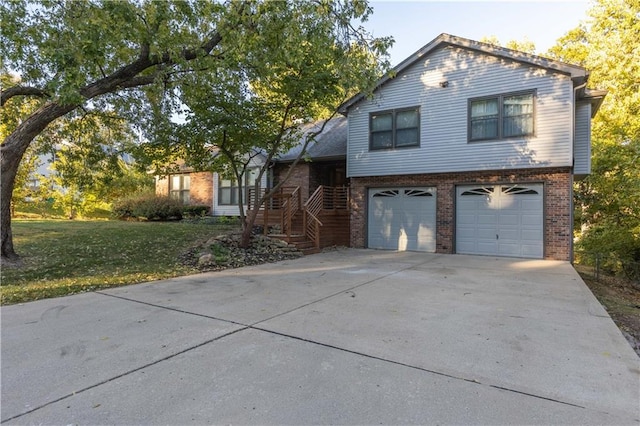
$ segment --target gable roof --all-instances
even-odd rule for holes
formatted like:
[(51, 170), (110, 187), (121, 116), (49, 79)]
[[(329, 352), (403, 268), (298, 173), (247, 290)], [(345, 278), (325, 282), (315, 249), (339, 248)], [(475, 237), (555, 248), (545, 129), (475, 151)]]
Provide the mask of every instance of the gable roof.
[[(513, 50), (448, 34), (442, 33), (396, 66), (376, 83), (374, 90), (376, 90), (411, 66), (419, 60), (442, 46), (455, 46), (522, 63), (551, 70), (568, 75), (572, 78), (575, 87), (586, 83), (589, 74), (584, 67), (570, 64), (519, 51)], [(363, 99), (367, 96), (361, 92), (344, 102), (339, 108), (340, 113), (346, 115), (348, 109)]]
[[(347, 134), (347, 117), (337, 116), (328, 121), (323, 131), (312, 140), (307, 147), (306, 156), (313, 160), (325, 160), (342, 159), (346, 158)], [(313, 131), (318, 131), (322, 126), (324, 119), (304, 126), (303, 133), (298, 144), (285, 153), (279, 156), (276, 160), (278, 162), (290, 162), (295, 160), (301, 151), (306, 135)]]

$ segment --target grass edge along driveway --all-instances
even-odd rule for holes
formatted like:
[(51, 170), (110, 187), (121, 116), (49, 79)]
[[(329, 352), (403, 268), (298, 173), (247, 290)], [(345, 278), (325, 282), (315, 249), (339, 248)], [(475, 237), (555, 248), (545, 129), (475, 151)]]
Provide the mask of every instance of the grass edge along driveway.
[(91, 291), (111, 287), (169, 278), (199, 272), (193, 268), (180, 264), (179, 256), (195, 243), (237, 228), (227, 223), (219, 223), (211, 218), (204, 220), (172, 222), (79, 221), (61, 220), (12, 220), (12, 227), (15, 249), (22, 257), (25, 266), (18, 268), (2, 268), (0, 286), (0, 304), (6, 305)]

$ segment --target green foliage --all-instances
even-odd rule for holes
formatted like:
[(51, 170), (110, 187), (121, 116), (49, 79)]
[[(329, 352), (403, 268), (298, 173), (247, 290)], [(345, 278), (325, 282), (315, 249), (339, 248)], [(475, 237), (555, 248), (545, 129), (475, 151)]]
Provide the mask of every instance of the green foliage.
[(227, 262), (229, 258), (230, 254), (230, 250), (226, 247), (218, 243), (213, 244), (209, 247), (211, 252), (214, 257), (216, 264), (222, 264)]
[(218, 216), (214, 219), (216, 219), (216, 223), (222, 225), (239, 225), (239, 221), (238, 217), (230, 216)]
[(592, 125), (592, 173), (582, 181), (576, 183), (576, 217), (581, 221), (575, 225), (579, 237), (578, 248), (612, 255), (616, 258), (631, 261), (640, 261), (640, 165), (640, 18), (640, 3), (636, 0), (598, 0), (589, 12), (591, 20), (568, 32), (549, 53), (558, 59), (583, 65), (591, 72), (589, 83), (591, 87), (609, 91)]
[[(219, 47), (225, 54), (215, 59), (210, 66), (213, 72), (188, 74), (174, 88), (185, 108), (182, 123), (173, 123), (167, 113), (171, 107), (160, 98), (151, 98), (152, 119), (147, 122), (148, 142), (142, 145), (135, 158), (143, 158), (160, 174), (169, 173), (167, 158), (182, 159), (195, 170), (215, 170), (239, 182), (243, 181), (249, 167), (262, 166), (258, 174), (258, 182), (273, 158), (299, 142), (302, 136), (302, 127), (309, 122), (332, 117), (341, 103), (356, 92), (370, 91), (377, 80), (389, 68), (386, 52), (392, 42), (392, 38), (375, 38), (354, 23), (366, 20), (371, 11), (366, 2), (295, 1), (230, 2), (225, 13), (228, 19), (221, 21), (218, 29), (222, 37)], [(252, 224), (243, 220), (247, 230)], [(243, 205), (239, 214), (244, 218)], [(308, 134), (308, 141), (316, 135)]]
[[(174, 160), (182, 158), (201, 169), (225, 168), (240, 181), (253, 146), (265, 150), (268, 157), (287, 149), (296, 139), (296, 124), (333, 113), (336, 107), (347, 95), (368, 87), (388, 65), (386, 53), (392, 38), (374, 38), (360, 26), (372, 12), (366, 1), (207, 1), (27, 1), (0, 2), (3, 21), (0, 50), (5, 66), (20, 75), (21, 95), (9, 99), (9, 103), (19, 102), (23, 95), (34, 96), (41, 110), (34, 109), (33, 133), (40, 134), (45, 126), (56, 127), (51, 140), (60, 142), (62, 129), (75, 144), (61, 173), (62, 179), (75, 181), (81, 193), (96, 180), (80, 166), (100, 163), (97, 139), (110, 124), (104, 122), (107, 117), (122, 117), (146, 130), (149, 142), (136, 151), (136, 159), (143, 159), (161, 174), (165, 174)], [(3, 161), (21, 161), (23, 149), (33, 136), (16, 131), (22, 124), (10, 129), (12, 150), (7, 149)], [(211, 160), (211, 145), (224, 146), (226, 161)], [(178, 114), (184, 114), (188, 125), (178, 126), (172, 120)], [(91, 124), (91, 115), (105, 116), (98, 125)], [(68, 123), (56, 125), (62, 115)], [(4, 224), (11, 224), (3, 210)], [(3, 188), (3, 197), (11, 193)]]
[[(507, 42), (504, 46), (509, 49), (515, 50), (531, 54), (535, 54), (536, 52), (535, 43), (527, 38), (525, 37), (522, 41), (515, 40), (511, 40)], [(479, 41), (497, 46), (503, 46), (500, 40), (494, 35), (482, 37)]]
[(184, 217), (202, 217), (208, 214), (210, 210), (210, 207), (206, 205), (184, 205), (182, 212)]
[(24, 255), (24, 267), (19, 269), (1, 268), (1, 304), (10, 304), (95, 290), (173, 277), (199, 272), (193, 268), (180, 263), (180, 256), (193, 246), (195, 241), (208, 239), (234, 229), (227, 225), (174, 222), (75, 221), (60, 220), (14, 220), (15, 245)]
[(178, 220), (182, 219), (184, 205), (180, 200), (166, 196), (151, 195), (137, 195), (121, 199), (114, 203), (112, 211), (115, 218), (123, 220), (131, 219), (148, 220), (158, 220), (162, 221), (171, 220)]

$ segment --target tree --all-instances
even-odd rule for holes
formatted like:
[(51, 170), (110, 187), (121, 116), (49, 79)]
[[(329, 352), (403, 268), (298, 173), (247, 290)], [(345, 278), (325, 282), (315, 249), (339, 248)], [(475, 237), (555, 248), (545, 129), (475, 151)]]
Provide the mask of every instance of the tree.
[(188, 64), (216, 54), (215, 48), (222, 38), (216, 26), (224, 19), (225, 5), (217, 2), (134, 2), (98, 0), (78, 2), (32, 2), (24, 1), (2, 2), (0, 11), (3, 17), (1, 42), (4, 67), (20, 75), (21, 83), (3, 89), (0, 96), (2, 108), (25, 97), (40, 99), (31, 114), (17, 125), (4, 139), (0, 145), (0, 162), (1, 172), (0, 195), (1, 255), (4, 262), (15, 262), (19, 259), (14, 249), (11, 228), (10, 205), (18, 167), (28, 147), (49, 125), (62, 117), (75, 115), (79, 109), (90, 110), (120, 109), (131, 114), (143, 99), (142, 91), (130, 90), (168, 81), (191, 69)]
[(592, 173), (575, 185), (578, 224), (579, 246), (586, 250), (611, 253), (619, 259), (640, 262), (640, 3), (636, 0), (598, 0), (589, 12), (590, 20), (570, 31), (548, 52), (555, 58), (585, 66), (591, 73), (589, 80), (590, 86), (608, 90), (608, 94), (593, 122), (592, 129)]
[[(3, 108), (26, 97), (40, 100), (29, 116), (17, 125), (4, 139), (0, 146), (1, 183), (0, 194), (1, 255), (3, 261), (17, 261), (11, 231), (10, 205), (18, 166), (27, 148), (47, 127), (62, 117), (72, 118), (92, 111), (114, 111), (139, 125), (160, 114), (171, 116), (180, 110), (178, 81), (193, 75), (205, 74), (215, 79), (219, 72), (222, 76), (236, 54), (232, 50), (245, 51), (246, 56), (267, 61), (263, 69), (267, 69), (269, 58), (264, 56), (259, 43), (266, 40), (273, 45), (283, 34), (271, 33), (274, 22), (287, 16), (285, 12), (305, 9), (305, 19), (311, 21), (317, 17), (323, 22), (331, 21), (337, 24), (332, 27), (336, 41), (347, 32), (363, 35), (358, 42), (383, 49), (385, 43), (366, 39), (364, 29), (351, 27), (351, 22), (367, 16), (371, 11), (364, 0), (330, 2), (326, 0), (277, 2), (233, 1), (224, 2), (202, 1), (119, 1), (95, 0), (79, 2), (38, 2), (18, 1), (2, 3), (2, 53), (7, 69), (20, 75), (21, 83), (2, 89), (0, 101)], [(153, 134), (171, 133), (170, 122), (153, 130)], [(221, 46), (223, 39), (230, 44), (226, 49)], [(281, 71), (284, 64), (280, 62), (280, 69), (273, 69), (274, 74)]]
[[(525, 37), (522, 41), (514, 40), (510, 40), (503, 46), (509, 49), (515, 50), (531, 54), (535, 54), (536, 52), (535, 43), (527, 38)], [(490, 44), (497, 46), (502, 46), (502, 45), (496, 35), (489, 36), (483, 36), (479, 41)]]
[[(255, 3), (244, 12), (240, 31), (236, 31), (233, 38), (223, 38), (220, 45), (225, 53), (216, 75), (196, 74), (187, 77), (176, 88), (185, 107), (184, 123), (170, 125), (160, 107), (157, 118), (165, 123), (153, 122), (154, 130), (172, 127), (176, 130), (173, 138), (163, 138), (157, 134), (143, 149), (147, 157), (155, 150), (160, 152), (159, 158), (164, 160), (166, 152), (172, 152), (198, 170), (217, 170), (239, 182), (243, 182), (248, 169), (257, 155), (263, 157), (263, 165), (258, 172), (256, 188), (274, 158), (300, 142), (302, 125), (320, 118), (328, 119), (335, 115), (339, 106), (350, 95), (372, 87), (389, 63), (381, 60), (391, 42), (391, 38), (373, 39), (361, 28), (352, 26), (352, 19), (365, 19), (371, 11), (364, 3), (345, 4), (303, 1), (292, 5), (284, 2)], [(242, 246), (247, 246), (259, 207), (276, 192), (289, 175), (253, 202), (254, 208), (246, 215), (240, 184), (239, 209), (243, 229)], [(291, 167), (290, 172), (305, 154), (306, 145), (323, 129), (322, 125), (318, 132), (305, 133), (305, 144)]]

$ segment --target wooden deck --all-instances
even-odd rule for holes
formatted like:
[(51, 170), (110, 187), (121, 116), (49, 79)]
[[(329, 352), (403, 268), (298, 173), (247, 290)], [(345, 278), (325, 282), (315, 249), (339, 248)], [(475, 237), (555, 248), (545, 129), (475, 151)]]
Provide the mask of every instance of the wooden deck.
[(268, 204), (278, 208), (262, 209), (257, 214), (255, 225), (260, 226), (265, 234), (275, 238), (280, 238), (296, 246), (306, 254), (316, 253), (327, 247), (336, 246), (349, 246), (350, 232), (347, 188), (334, 188), (320, 186), (303, 205), (294, 188), (280, 194)]

